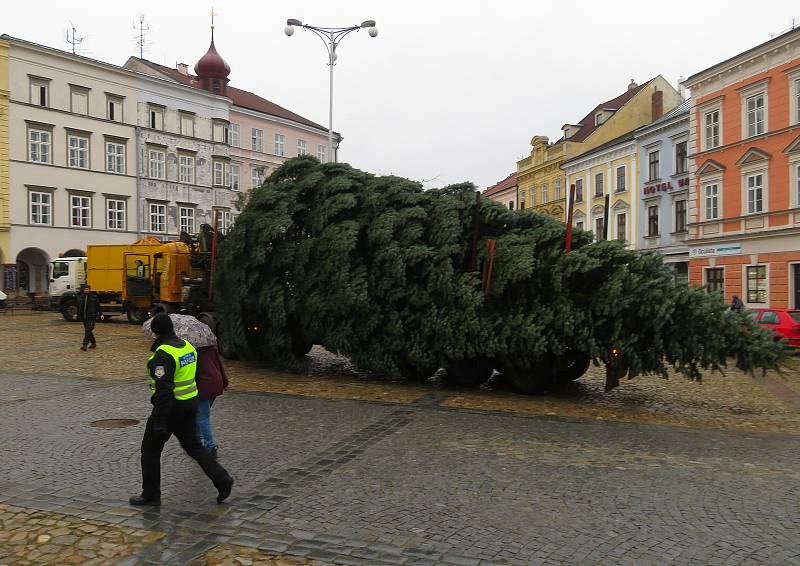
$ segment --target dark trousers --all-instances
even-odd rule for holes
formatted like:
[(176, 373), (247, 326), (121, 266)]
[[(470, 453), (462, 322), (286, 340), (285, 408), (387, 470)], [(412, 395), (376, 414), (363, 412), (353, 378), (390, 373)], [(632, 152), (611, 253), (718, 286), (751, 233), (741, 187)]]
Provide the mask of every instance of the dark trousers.
[(93, 332), (95, 325), (96, 319), (92, 317), (84, 320), (84, 333), (83, 346), (96, 345), (96, 341)]
[(167, 431), (163, 433), (154, 431), (154, 418), (152, 414), (148, 419), (141, 448), (142, 484), (142, 495), (149, 499), (160, 499), (160, 459), (163, 448), (171, 435), (175, 435), (186, 453), (198, 463), (217, 489), (224, 487), (230, 482), (230, 475), (213, 457), (211, 451), (203, 447), (199, 439), (196, 422), (197, 414), (196, 404), (188, 401), (175, 403), (187, 403), (191, 406), (175, 410), (167, 419)]

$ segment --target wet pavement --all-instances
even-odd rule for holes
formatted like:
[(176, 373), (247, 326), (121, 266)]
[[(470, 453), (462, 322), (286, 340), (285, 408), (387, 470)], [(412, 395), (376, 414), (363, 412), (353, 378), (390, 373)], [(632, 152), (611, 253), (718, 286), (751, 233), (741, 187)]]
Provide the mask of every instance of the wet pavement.
[(240, 363), (228, 363), (233, 386), (213, 407), (221, 461), (237, 479), (229, 502), (217, 506), (213, 486), (171, 440), (163, 456), (163, 506), (152, 510), (127, 506), (139, 483), (138, 448), (149, 409), (147, 387), (141, 371), (149, 342), (127, 324), (99, 325), (97, 352), (79, 352), (81, 329), (46, 314), (0, 316), (0, 338), (6, 346), (0, 354), (0, 432), (4, 441), (0, 481), (0, 564), (84, 562), (90, 564), (264, 564), (268, 565), (379, 564), (483, 565), (500, 564), (800, 564), (800, 416), (792, 401), (799, 380), (793, 371), (765, 378), (778, 389), (738, 373), (706, 377), (702, 383), (648, 378), (625, 382), (617, 391), (603, 393), (601, 378), (591, 373), (570, 387), (541, 397), (517, 397), (497, 382), (482, 390), (453, 390), (440, 383), (414, 384), (359, 373), (340, 358), (316, 349), (304, 374), (296, 375)]

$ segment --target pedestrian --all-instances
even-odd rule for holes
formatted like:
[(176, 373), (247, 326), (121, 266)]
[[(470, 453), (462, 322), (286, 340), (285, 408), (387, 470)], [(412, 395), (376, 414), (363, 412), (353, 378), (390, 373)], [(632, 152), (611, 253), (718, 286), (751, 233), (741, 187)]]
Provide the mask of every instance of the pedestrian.
[(216, 346), (212, 345), (198, 348), (198, 358), (197, 383), (199, 392), (198, 397), (198, 405), (197, 422), (200, 439), (204, 447), (212, 451), (213, 458), (217, 458), (218, 446), (215, 442), (211, 427), (211, 409), (217, 397), (223, 394), (224, 390), (228, 385), (228, 379), (223, 364)]
[(177, 437), (184, 451), (199, 464), (218, 491), (217, 502), (221, 503), (230, 495), (234, 480), (230, 475), (213, 457), (211, 451), (203, 447), (197, 434), (197, 414), (198, 392), (195, 380), (197, 369), (197, 352), (191, 344), (175, 335), (172, 321), (166, 313), (160, 313), (152, 319), (151, 328), (156, 338), (151, 348), (152, 353), (147, 365), (150, 378), (151, 402), (154, 408), (147, 421), (141, 448), (142, 488), (141, 495), (130, 497), (130, 504), (140, 506), (160, 506), (160, 456), (165, 444), (173, 434)]
[(741, 301), (737, 295), (733, 295), (732, 301), (730, 309), (733, 311), (737, 312), (741, 312), (743, 310), (744, 306), (743, 302)]
[(85, 352), (87, 348), (95, 349), (97, 344), (93, 332), (98, 317), (102, 318), (99, 299), (96, 294), (92, 293), (89, 284), (83, 286), (83, 290), (78, 300), (78, 312), (74, 318), (79, 318), (83, 321), (84, 331), (84, 337), (82, 345), (80, 349)]

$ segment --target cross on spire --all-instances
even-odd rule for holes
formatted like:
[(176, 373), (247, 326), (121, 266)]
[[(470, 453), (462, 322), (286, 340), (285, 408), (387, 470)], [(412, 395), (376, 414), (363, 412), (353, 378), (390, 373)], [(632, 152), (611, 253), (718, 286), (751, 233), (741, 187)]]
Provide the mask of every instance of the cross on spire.
[(214, 27), (215, 29), (214, 20), (215, 16), (220, 15), (214, 11), (213, 6), (209, 15), (210, 15), (211, 19), (211, 27), (212, 41), (213, 43), (214, 35)]

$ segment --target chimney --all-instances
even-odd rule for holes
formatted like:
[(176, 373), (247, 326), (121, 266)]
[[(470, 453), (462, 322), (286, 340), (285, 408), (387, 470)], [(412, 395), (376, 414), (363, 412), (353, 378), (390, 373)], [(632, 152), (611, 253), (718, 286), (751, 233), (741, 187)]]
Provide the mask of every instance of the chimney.
[(663, 91), (655, 90), (651, 97), (651, 121), (655, 120), (662, 116), (663, 112)]
[(636, 80), (632, 79), (631, 80), (628, 86), (628, 90), (631, 90), (637, 88), (639, 85), (634, 81)]
[(678, 90), (681, 100), (685, 100), (686, 98), (686, 90), (683, 84), (684, 80), (685, 82), (685, 77), (681, 76), (678, 79)]
[(176, 68), (182, 75), (187, 76), (188, 76), (188, 65), (184, 63), (177, 63)]

